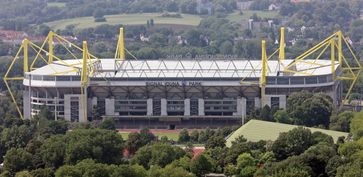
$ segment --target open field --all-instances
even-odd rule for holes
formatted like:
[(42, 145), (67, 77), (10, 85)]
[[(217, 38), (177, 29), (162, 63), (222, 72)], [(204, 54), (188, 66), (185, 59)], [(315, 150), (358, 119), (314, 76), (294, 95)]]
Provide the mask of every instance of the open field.
[[(106, 22), (94, 22), (94, 17), (83, 17), (67, 19), (59, 20), (51, 22), (45, 24), (49, 26), (54, 30), (60, 29), (64, 29), (68, 25), (76, 25), (76, 28), (82, 29), (85, 28), (93, 27), (104, 24), (115, 25), (121, 24), (126, 25), (146, 25), (147, 20), (154, 19), (154, 24), (159, 25), (164, 25), (197, 26), (200, 22), (203, 17), (196, 15), (185, 14), (181, 14), (182, 18), (161, 17), (162, 13), (136, 13), (134, 14), (105, 15)], [(262, 18), (272, 18), (277, 16), (279, 12), (273, 11), (243, 11), (242, 15), (237, 11), (226, 16), (226, 18), (231, 21), (240, 23), (246, 21), (255, 13)], [(62, 3), (49, 3), (49, 6), (62, 6)]]
[(66, 6), (66, 3), (58, 2), (50, 2), (46, 4), (48, 5), (46, 6), (51, 7), (57, 7), (62, 8)]
[[(235, 139), (241, 136), (241, 135), (249, 141), (257, 142), (261, 140), (270, 141), (275, 141), (282, 132), (287, 132), (295, 128), (300, 127), (297, 125), (293, 125), (266, 121), (256, 120), (253, 119), (248, 122), (241, 127), (230, 135), (227, 139), (226, 142), (227, 147), (230, 147)], [(331, 136), (336, 143), (338, 139), (340, 137), (347, 137), (349, 133), (336, 131), (321, 129), (318, 128), (304, 127), (311, 130), (311, 132), (316, 132), (318, 131)]]
[(197, 26), (202, 18), (196, 15), (181, 14), (182, 18), (161, 17), (162, 13), (138, 13), (136, 14), (130, 14), (110, 15), (106, 15), (105, 17), (107, 21), (105, 22), (94, 22), (94, 17), (84, 17), (68, 19), (60, 20), (47, 23), (46, 24), (55, 30), (60, 29), (64, 29), (68, 25), (76, 25), (76, 28), (80, 28), (78, 29), (93, 27), (103, 24), (118, 25), (118, 24), (129, 25), (146, 25), (148, 19), (153, 19), (155, 24), (165, 24), (186, 25)]

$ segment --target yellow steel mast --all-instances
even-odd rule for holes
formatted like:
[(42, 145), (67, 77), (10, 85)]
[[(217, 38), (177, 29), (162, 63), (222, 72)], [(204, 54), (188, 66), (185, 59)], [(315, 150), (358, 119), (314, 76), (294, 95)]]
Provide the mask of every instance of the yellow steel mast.
[(262, 62), (261, 76), (260, 80), (261, 94), (261, 108), (265, 107), (264, 106), (265, 92), (266, 83), (266, 79), (268, 67), (267, 59), (266, 48), (266, 41), (264, 40), (263, 39), (261, 44), (262, 46), (262, 56), (261, 54)]
[(279, 58), (280, 62), (284, 60), (285, 58), (285, 31), (284, 27), (281, 27), (280, 32), (280, 41), (279, 54)]

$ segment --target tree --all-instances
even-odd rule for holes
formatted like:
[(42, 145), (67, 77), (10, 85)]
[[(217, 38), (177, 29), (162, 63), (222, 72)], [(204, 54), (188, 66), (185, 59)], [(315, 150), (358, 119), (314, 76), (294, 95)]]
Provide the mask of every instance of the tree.
[(360, 112), (355, 114), (352, 120), (351, 119), (350, 130), (353, 135), (353, 138), (357, 140), (361, 138), (362, 136), (363, 138), (363, 111)]
[(329, 124), (330, 129), (340, 131), (349, 132), (350, 128), (349, 126), (352, 118), (354, 117), (354, 115), (352, 111), (345, 111), (338, 114), (333, 114), (330, 118), (330, 126)]
[(227, 176), (228, 177), (233, 177), (231, 176), (236, 175), (238, 174), (238, 170), (236, 166), (229, 164), (225, 166), (223, 171), (225, 172), (223, 174)]
[(184, 151), (179, 147), (175, 147), (169, 144), (157, 143), (153, 144), (144, 146), (137, 151), (131, 160), (132, 164), (138, 164), (143, 166), (143, 167), (147, 169), (151, 166), (156, 165), (162, 167), (164, 167), (173, 161), (180, 158), (185, 155), (185, 151)]
[(331, 115), (333, 110), (332, 99), (328, 96), (322, 93), (314, 94), (310, 93), (306, 91), (297, 92), (290, 95), (287, 101), (288, 102), (287, 111), (293, 119), (295, 124), (310, 126), (315, 126), (322, 125), (326, 127), (329, 125), (329, 118)]
[(291, 130), (287, 132), (281, 133), (280, 134), (278, 138), (276, 139), (271, 148), (275, 155), (278, 160), (281, 160), (294, 155), (298, 155), (302, 153), (307, 149), (314, 144), (314, 140), (310, 130), (302, 127), (298, 127)]
[(181, 143), (189, 142), (190, 140), (190, 138), (189, 133), (187, 129), (184, 129), (180, 131), (179, 134), (178, 142)]
[(292, 121), (289, 115), (286, 111), (287, 110), (277, 110), (275, 114), (274, 113), (273, 117), (276, 122), (283, 123), (291, 124)]
[(255, 166), (256, 164), (255, 159), (251, 156), (252, 155), (248, 153), (244, 153), (240, 155), (239, 155), (237, 159), (237, 168), (240, 170), (244, 169), (246, 167), (251, 166)]
[(53, 168), (57, 168), (64, 164), (64, 160), (66, 148), (66, 143), (63, 136), (53, 136), (49, 138), (48, 138), (41, 147), (40, 149), (40, 153), (39, 154), (42, 158), (43, 164), (44, 162), (45, 167)]
[(225, 41), (220, 45), (219, 49), (221, 54), (228, 55), (234, 54), (233, 53), (233, 44), (229, 41)]
[(53, 177), (54, 175), (54, 171), (50, 168), (40, 168), (36, 169), (30, 172), (33, 177)]
[(196, 177), (194, 176), (196, 175), (192, 174), (184, 169), (179, 167), (173, 167), (169, 165), (164, 168), (156, 167), (151, 168), (149, 171), (149, 177)]
[(225, 147), (226, 140), (225, 140), (223, 136), (217, 136), (215, 135), (211, 137), (207, 140), (206, 147), (206, 148), (210, 148), (210, 149), (218, 147), (222, 147), (221, 148)]
[(116, 130), (116, 126), (113, 118), (105, 118), (102, 122), (99, 127), (102, 129), (111, 130)]
[(195, 143), (198, 142), (199, 136), (199, 131), (195, 130), (193, 130), (190, 135), (190, 137), (191, 141)]
[(17, 173), (16, 172), (15, 177), (33, 177), (33, 175), (28, 171), (22, 171)]
[(32, 139), (33, 131), (34, 133), (33, 127), (25, 125), (20, 125), (22, 126), (12, 126), (14, 127), (4, 129), (1, 135), (1, 143), (5, 149), (18, 148), (24, 148), (28, 142)]
[(190, 165), (191, 172), (192, 172), (198, 176), (202, 176), (211, 171), (212, 171), (213, 167), (212, 163), (211, 162), (206, 155), (202, 154), (201, 154), (192, 161)]
[(29, 169), (31, 166), (32, 154), (31, 154), (27, 152), (23, 149), (20, 148), (18, 149), (13, 148), (8, 151), (7, 152), (4, 158), (4, 169), (12, 173), (18, 172), (20, 171)]
[(104, 163), (119, 163), (122, 157), (123, 141), (121, 135), (114, 131), (105, 130), (99, 129), (77, 129), (69, 132), (65, 135), (65, 139), (67, 146), (65, 157), (65, 162), (68, 164), (74, 164), (79, 161), (84, 159), (91, 158), (99, 162)]
[(265, 105), (261, 111), (261, 119), (267, 121), (272, 121), (273, 117), (271, 112), (271, 108), (267, 105)]

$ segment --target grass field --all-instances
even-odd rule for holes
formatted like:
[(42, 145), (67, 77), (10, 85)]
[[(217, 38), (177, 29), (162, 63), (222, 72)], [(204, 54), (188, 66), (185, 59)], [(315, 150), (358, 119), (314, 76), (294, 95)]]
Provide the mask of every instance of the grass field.
[[(154, 132), (156, 133), (152, 133), (156, 136), (158, 136), (159, 140), (162, 136), (164, 136), (168, 137), (169, 140), (172, 140), (177, 141), (178, 139), (179, 133), (177, 132)], [(127, 140), (128, 138), (128, 134), (129, 136), (130, 132), (120, 132), (121, 135), (124, 140)]]
[(148, 19), (153, 19), (155, 24), (165, 24), (188, 25), (195, 26), (200, 23), (201, 17), (196, 15), (182, 14), (182, 18), (161, 17), (162, 13), (139, 13), (137, 14), (129, 14), (113, 15), (109, 15), (105, 16), (107, 22), (94, 22), (94, 17), (84, 17), (68, 19), (60, 20), (47, 23), (46, 24), (55, 30), (60, 29), (64, 29), (68, 25), (76, 25), (76, 28), (80, 29), (85, 28), (94, 27), (98, 25), (105, 24), (115, 25), (119, 24), (128, 25), (146, 25)]
[(56, 2), (50, 2), (46, 4), (48, 5), (46, 6), (51, 7), (58, 7), (62, 8), (66, 6), (66, 3)]
[[(243, 137), (250, 141), (256, 142), (262, 140), (270, 141), (274, 141), (277, 139), (281, 132), (287, 132), (299, 126), (295, 125), (292, 125), (280, 123), (272, 122), (257, 120), (251, 120), (248, 122), (233, 133), (228, 138), (226, 142), (227, 147), (231, 146), (233, 141), (240, 136), (243, 135)], [(319, 131), (328, 135), (332, 136), (332, 137), (336, 143), (338, 139), (340, 136), (347, 137), (349, 133), (343, 132), (335, 131), (315, 128), (305, 127), (311, 130), (311, 132), (315, 132)]]
[[(119, 25), (117, 24), (130, 25), (146, 25), (147, 20), (154, 19), (154, 23), (158, 25), (162, 24), (175, 25), (181, 25), (198, 26), (202, 18), (198, 15), (182, 14), (182, 18), (161, 17), (162, 13), (136, 13), (134, 14), (105, 15), (106, 22), (94, 22), (94, 17), (83, 17), (67, 19), (59, 20), (51, 22), (45, 24), (49, 26), (54, 30), (60, 29), (64, 29), (68, 25), (76, 25), (76, 28), (81, 29), (85, 28), (94, 27), (102, 24)], [(243, 11), (242, 15), (236, 11), (236, 12), (229, 14), (226, 18), (231, 21), (239, 23), (246, 21), (255, 13), (261, 18), (265, 18), (269, 17), (272, 18), (277, 16), (279, 14), (275, 11)], [(49, 3), (48, 6), (62, 6), (62, 3)]]

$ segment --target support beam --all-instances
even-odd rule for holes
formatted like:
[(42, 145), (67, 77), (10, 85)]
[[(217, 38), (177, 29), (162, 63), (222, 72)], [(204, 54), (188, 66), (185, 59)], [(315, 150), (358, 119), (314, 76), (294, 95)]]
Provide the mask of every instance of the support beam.
[(281, 27), (280, 32), (280, 43), (279, 54), (279, 58), (280, 62), (284, 60), (285, 58), (285, 28), (283, 27)]
[(120, 28), (120, 31), (118, 41), (117, 47), (116, 56), (115, 55), (116, 60), (125, 60), (125, 54), (124, 39), (124, 32), (123, 28)]
[(28, 52), (28, 46), (29, 42), (28, 39), (25, 38), (23, 41), (23, 56), (24, 54), (23, 68), (24, 74), (27, 72), (29, 72), (29, 67)]
[(339, 66), (342, 67), (342, 51), (343, 53), (342, 48), (342, 41), (343, 35), (341, 31), (340, 31), (337, 33), (338, 37), (338, 56)]
[(53, 48), (54, 48), (53, 44), (53, 40), (54, 34), (51, 30), (48, 35), (48, 50), (49, 48), (48, 55), (48, 64), (51, 64), (53, 61), (54, 52)]
[(336, 75), (335, 77), (335, 40), (333, 37), (330, 41), (331, 49), (331, 70), (333, 78), (335, 79)]
[(261, 54), (262, 58), (262, 68), (260, 80), (261, 94), (261, 102), (262, 108), (264, 105), (265, 90), (266, 84), (267, 68), (267, 62), (266, 45), (266, 41), (264, 40), (262, 40), (262, 56)]
[(88, 75), (87, 67), (89, 55), (88, 54), (87, 42), (85, 41), (83, 41), (83, 56), (82, 65), (81, 82), (81, 100), (82, 116), (83, 117), (82, 122), (87, 122), (87, 99), (86, 101), (87, 95)]

